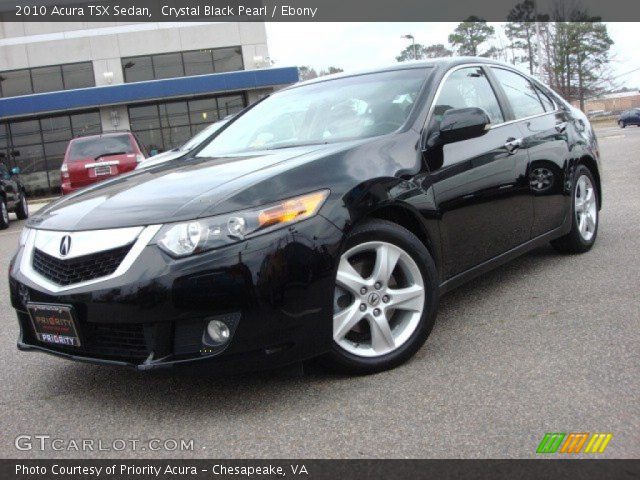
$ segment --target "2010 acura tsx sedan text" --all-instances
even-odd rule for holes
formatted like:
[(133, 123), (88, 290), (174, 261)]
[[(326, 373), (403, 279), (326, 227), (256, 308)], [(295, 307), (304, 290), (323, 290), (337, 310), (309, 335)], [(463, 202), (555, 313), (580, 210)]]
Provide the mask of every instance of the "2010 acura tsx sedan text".
[(10, 267), (10, 293), (21, 329), (18, 347), (90, 362), (130, 365), (143, 369), (189, 362), (210, 362), (207, 366), (217, 371), (284, 365), (319, 356), (334, 367), (357, 374), (389, 369), (409, 359), (425, 342), (434, 324), (439, 296), (473, 277), (548, 241), (561, 252), (576, 253), (589, 251), (596, 239), (602, 197), (597, 140), (585, 116), (543, 85), (506, 65), (481, 58), (457, 58), (404, 64), (365, 73), (322, 78), (288, 87), (251, 106), (225, 125), (213, 139), (186, 158), (131, 173), (85, 189), (53, 203), (29, 219)]

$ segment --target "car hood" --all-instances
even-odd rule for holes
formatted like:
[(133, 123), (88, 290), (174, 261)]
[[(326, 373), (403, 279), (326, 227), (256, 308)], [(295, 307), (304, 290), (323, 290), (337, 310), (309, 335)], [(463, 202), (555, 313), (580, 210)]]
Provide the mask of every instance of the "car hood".
[[(216, 206), (238, 192), (244, 192), (256, 183), (281, 174), (292, 168), (321, 157), (337, 147), (326, 145), (290, 148), (217, 158), (188, 158), (183, 161), (163, 163), (114, 178), (57, 200), (40, 211), (28, 221), (27, 226), (42, 229), (64, 231), (92, 230), (168, 223), (187, 220), (225, 212), (216, 211)], [(285, 199), (289, 192), (276, 193)], [(250, 205), (233, 205), (243, 209)]]

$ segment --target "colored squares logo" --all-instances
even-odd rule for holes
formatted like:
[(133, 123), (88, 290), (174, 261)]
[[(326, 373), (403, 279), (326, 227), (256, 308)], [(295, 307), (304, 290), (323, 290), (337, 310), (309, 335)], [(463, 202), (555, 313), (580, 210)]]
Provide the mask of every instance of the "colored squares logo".
[(587, 453), (592, 454), (604, 452), (613, 436), (611, 433), (596, 433), (592, 434), (586, 433), (546, 433), (539, 445), (536, 451), (539, 454), (551, 454), (555, 453), (570, 454)]

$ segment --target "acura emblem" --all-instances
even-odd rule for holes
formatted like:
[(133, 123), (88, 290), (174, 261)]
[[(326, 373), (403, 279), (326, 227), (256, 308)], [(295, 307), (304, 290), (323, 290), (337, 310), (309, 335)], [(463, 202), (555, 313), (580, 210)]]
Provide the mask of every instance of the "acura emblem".
[(69, 253), (71, 246), (71, 238), (69, 235), (65, 235), (61, 240), (60, 245), (60, 252), (61, 256), (65, 256)]

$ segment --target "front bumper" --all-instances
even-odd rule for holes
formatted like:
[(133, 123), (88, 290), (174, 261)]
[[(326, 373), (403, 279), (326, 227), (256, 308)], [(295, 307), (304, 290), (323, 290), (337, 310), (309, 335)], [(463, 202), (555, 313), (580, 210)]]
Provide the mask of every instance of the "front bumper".
[[(92, 284), (55, 293), (19, 270), (24, 249), (19, 250), (11, 263), (9, 280), (12, 306), (16, 309), (20, 328), (19, 349), (40, 351), (79, 361), (132, 366), (141, 370), (197, 362), (210, 361), (212, 368), (226, 372), (284, 365), (316, 356), (327, 351), (330, 345), (334, 278), (342, 235), (341, 231), (320, 215), (296, 225), (217, 250), (178, 260), (171, 258), (154, 245), (148, 245), (123, 275)], [(28, 302), (72, 305), (82, 345), (78, 347), (59, 346), (42, 343), (35, 336), (26, 307)], [(212, 347), (203, 340), (206, 323), (213, 317), (231, 325), (231, 338), (223, 347)]]

